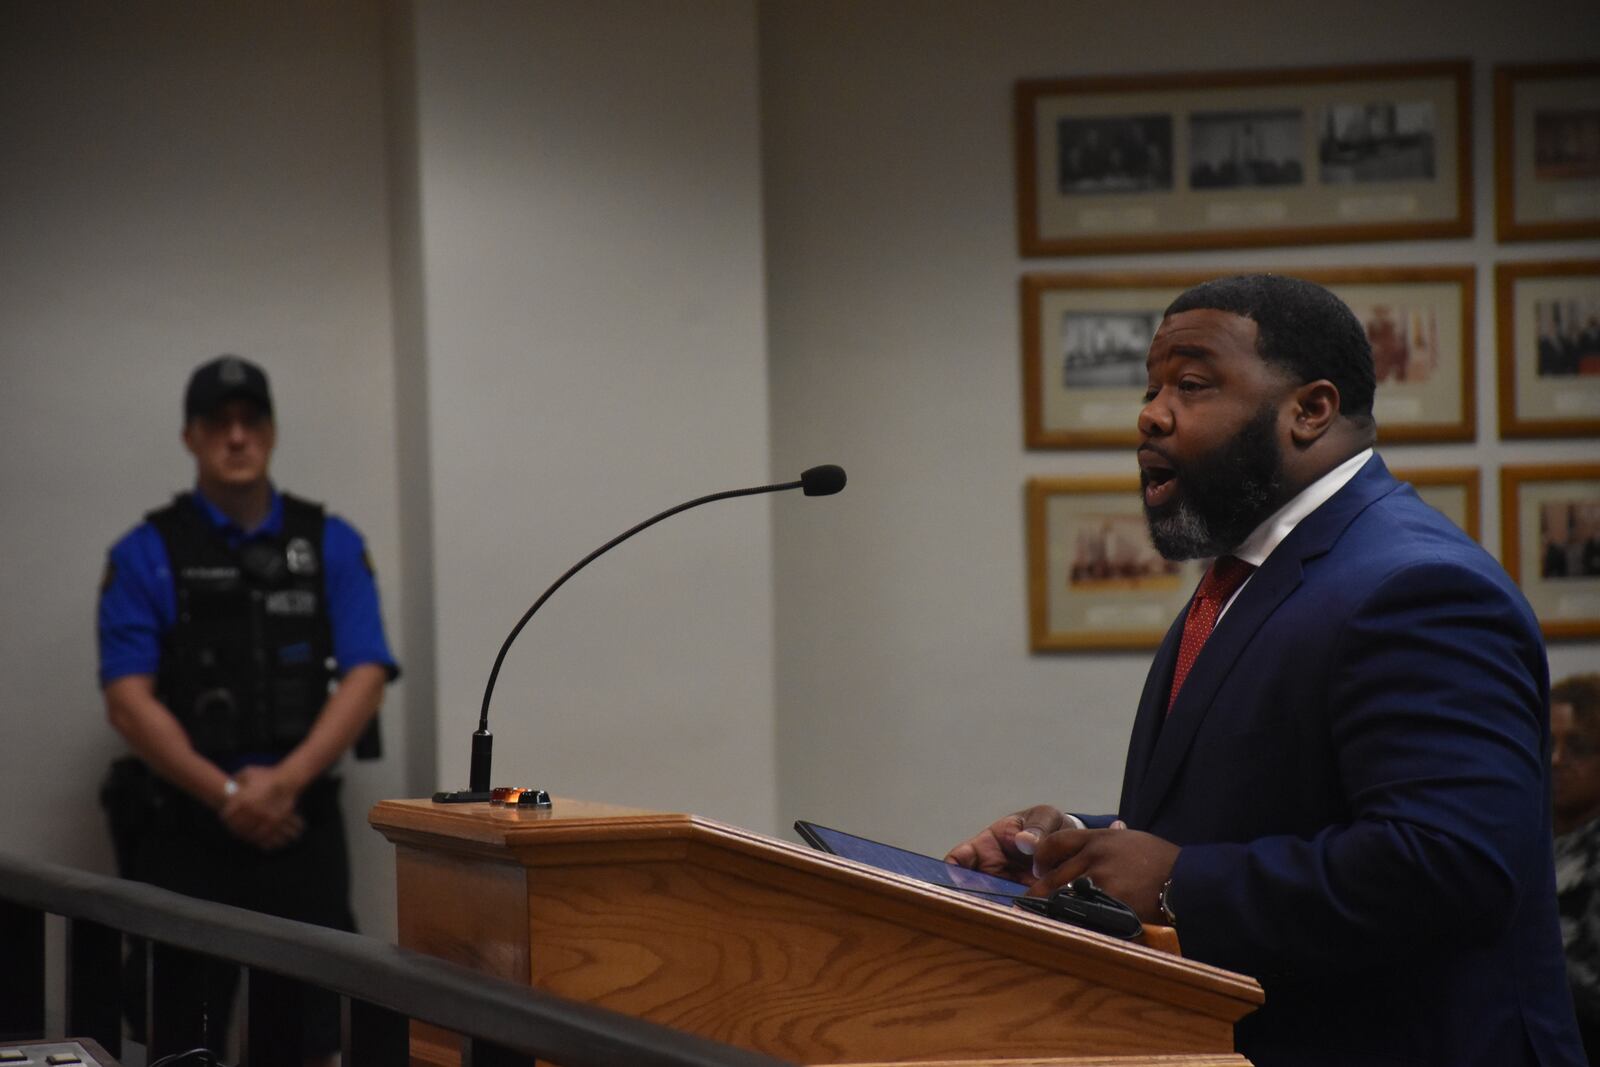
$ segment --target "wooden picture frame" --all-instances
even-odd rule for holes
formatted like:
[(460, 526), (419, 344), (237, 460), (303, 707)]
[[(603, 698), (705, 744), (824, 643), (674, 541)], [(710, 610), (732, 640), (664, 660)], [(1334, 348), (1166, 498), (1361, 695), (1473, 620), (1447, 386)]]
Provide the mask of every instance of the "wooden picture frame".
[(1481, 488), (1481, 471), (1475, 467), (1460, 468), (1400, 468), (1391, 472), (1396, 479), (1411, 484), (1426, 503), (1442, 513), (1476, 541), (1482, 543)]
[[(1134, 448), (1139, 439), (1136, 422), (1146, 384), (1144, 357), (1165, 306), (1183, 290), (1215, 276), (1217, 272), (1162, 272), (1028, 273), (1020, 278), (1024, 443), (1029, 449)], [(1475, 334), (1476, 274), (1471, 266), (1285, 268), (1277, 271), (1325, 285), (1347, 302), (1367, 326), (1380, 378), (1374, 405), (1381, 443), (1472, 441), (1476, 436)]]
[(1141, 650), (1155, 648), (1192, 593), (1204, 569), (1201, 561), (1174, 563), (1162, 559), (1151, 544), (1141, 505), (1138, 476), (1031, 478), (1026, 485), (1026, 521), (1028, 536), (1030, 646), (1033, 651)]
[(1469, 236), (1472, 231), (1470, 62), (1456, 60), (1425, 63), (1018, 81), (1013, 98), (1019, 245), (1023, 257)]
[(1502, 438), (1600, 437), (1600, 260), (1497, 263), (1495, 277), (1499, 433)]
[(1496, 199), (1496, 236), (1499, 241), (1556, 240), (1600, 237), (1600, 61), (1496, 66), (1494, 76)]
[(1600, 463), (1510, 466), (1501, 468), (1502, 563), (1532, 604), (1547, 639), (1600, 638)]

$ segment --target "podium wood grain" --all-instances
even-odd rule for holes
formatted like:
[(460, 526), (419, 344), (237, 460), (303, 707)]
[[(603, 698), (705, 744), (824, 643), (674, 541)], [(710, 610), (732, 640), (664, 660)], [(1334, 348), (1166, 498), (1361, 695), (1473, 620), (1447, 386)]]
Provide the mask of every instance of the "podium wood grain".
[(1195, 1067), (1246, 1062), (1232, 1053), (1232, 1023), (1262, 1001), (1260, 987), (1249, 978), (964, 896), (709, 820), (557, 798), (548, 812), (420, 801), (385, 801), (373, 808), (370, 821), (396, 845), (400, 944), (555, 993), (797, 1062), (813, 1064), (1168, 1064)]

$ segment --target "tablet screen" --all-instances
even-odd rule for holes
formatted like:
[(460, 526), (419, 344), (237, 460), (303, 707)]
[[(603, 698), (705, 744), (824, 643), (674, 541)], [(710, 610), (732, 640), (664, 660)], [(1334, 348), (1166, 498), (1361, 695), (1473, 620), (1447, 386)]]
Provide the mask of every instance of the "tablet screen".
[(979, 894), (986, 898), (1003, 901), (1026, 893), (1027, 887), (1017, 882), (950, 864), (935, 858), (801, 820), (795, 823), (795, 829), (807, 843), (818, 849), (931, 884)]

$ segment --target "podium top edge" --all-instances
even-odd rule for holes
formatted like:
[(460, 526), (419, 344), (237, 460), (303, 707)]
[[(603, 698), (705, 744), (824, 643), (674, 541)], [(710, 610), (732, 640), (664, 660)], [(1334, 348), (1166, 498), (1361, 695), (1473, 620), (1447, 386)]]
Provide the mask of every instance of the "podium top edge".
[(1123, 941), (985, 901), (745, 829), (690, 814), (665, 812), (556, 796), (547, 810), (497, 806), (486, 803), (439, 804), (427, 799), (385, 800), (371, 808), (369, 822), (395, 844), (529, 867), (552, 865), (677, 860), (696, 848), (701, 860), (755, 877), (811, 877), (827, 880), (827, 891), (873, 900), (872, 910), (898, 911), (942, 928), (982, 927), (987, 938), (998, 936), (1034, 953), (1054, 947), (1087, 954), (1115, 967), (1153, 968), (1168, 981), (1203, 987), (1226, 1000), (1257, 1005), (1264, 997), (1254, 979), (1163, 951)]

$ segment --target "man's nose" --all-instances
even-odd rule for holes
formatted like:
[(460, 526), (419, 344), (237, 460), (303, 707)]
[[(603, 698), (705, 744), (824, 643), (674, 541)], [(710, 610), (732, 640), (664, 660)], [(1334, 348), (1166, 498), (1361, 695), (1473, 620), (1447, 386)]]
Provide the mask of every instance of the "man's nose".
[(1159, 393), (1141, 408), (1137, 420), (1137, 428), (1144, 437), (1162, 436), (1171, 432), (1171, 414)]

